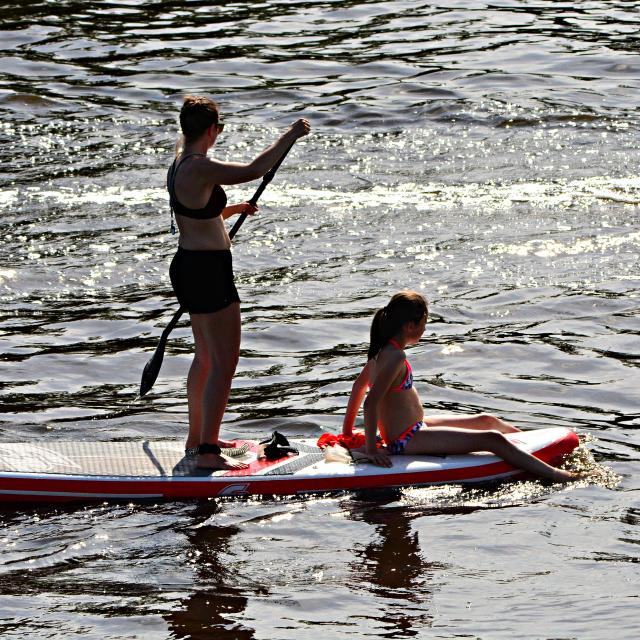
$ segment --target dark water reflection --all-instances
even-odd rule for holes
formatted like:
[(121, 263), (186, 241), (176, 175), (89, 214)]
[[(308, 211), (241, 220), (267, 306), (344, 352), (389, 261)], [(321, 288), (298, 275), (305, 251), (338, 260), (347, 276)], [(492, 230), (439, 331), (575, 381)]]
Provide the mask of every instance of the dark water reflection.
[(417, 514), (411, 515), (399, 509), (386, 509), (379, 499), (374, 505), (355, 505), (350, 511), (350, 516), (368, 523), (375, 528), (377, 538), (365, 544), (357, 544), (354, 550), (355, 559), (352, 563), (355, 582), (365, 586), (367, 591), (384, 601), (384, 606), (376, 612), (375, 617), (382, 628), (380, 637), (414, 637), (419, 629), (430, 628), (434, 617), (430, 600), (434, 574), (447, 568), (428, 562), (420, 548), (418, 532), (412, 529), (411, 521)]
[(210, 526), (205, 523), (212, 511), (210, 507), (203, 507), (193, 514), (193, 519), (206, 521), (201, 525), (185, 531), (189, 550), (187, 555), (193, 559), (195, 572), (194, 579), (195, 589), (189, 596), (179, 602), (175, 608), (164, 616), (168, 624), (168, 629), (177, 638), (209, 638), (213, 636), (223, 639), (236, 639), (255, 638), (254, 629), (244, 626), (240, 621), (246, 609), (248, 600), (243, 588), (236, 586), (237, 576), (229, 561), (229, 556), (233, 543), (233, 539), (240, 531), (238, 527)]
[[(638, 430), (639, 154), (637, 99), (640, 71), (637, 9), (629, 2), (450, 3), (349, 1), (234, 3), (211, 2), (33, 1), (0, 2), (0, 214), (0, 436), (4, 441), (182, 439), (186, 431), (185, 377), (193, 347), (187, 323), (175, 329), (155, 392), (138, 400), (139, 375), (175, 305), (166, 271), (177, 240), (170, 235), (164, 175), (175, 145), (177, 107), (184, 92), (211, 94), (221, 103), (227, 124), (217, 157), (245, 161), (301, 113), (311, 118), (315, 134), (296, 145), (234, 245), (234, 263), (243, 304), (244, 330), (240, 363), (224, 425), (226, 436), (260, 437), (276, 428), (294, 438), (339, 429), (351, 384), (365, 356), (370, 316), (393, 291), (407, 287), (422, 290), (431, 302), (431, 320), (424, 340), (410, 351), (418, 389), (429, 411), (453, 413), (492, 411), (525, 428), (569, 426), (596, 437), (587, 445), (597, 460), (620, 475), (620, 485), (563, 488), (514, 483), (485, 490), (408, 490), (398, 495), (350, 496), (296, 500), (0, 510), (0, 635), (9, 638), (193, 638), (442, 637), (513, 638), (537, 632), (537, 637), (636, 638), (639, 450)], [(230, 200), (247, 197), (255, 185), (229, 189)]]
[[(12, 540), (4, 551), (2, 604), (26, 597), (38, 602), (45, 591), (51, 602), (65, 602), (64, 611), (54, 606), (20, 622), (21, 633), (40, 638), (54, 622), (62, 636), (76, 628), (77, 615), (82, 617), (89, 638), (107, 630), (107, 635), (191, 638), (317, 637), (317, 633), (404, 638), (443, 633), (443, 619), (453, 619), (448, 629), (490, 637), (488, 605), (505, 615), (505, 606), (521, 612), (501, 619), (499, 635), (504, 638), (516, 630), (530, 598), (543, 598), (542, 589), (565, 576), (575, 579), (588, 566), (602, 576), (608, 563), (619, 574), (621, 606), (609, 612), (596, 608), (609, 621), (632, 595), (633, 554), (622, 551), (637, 537), (635, 509), (614, 520), (607, 513), (615, 502), (603, 490), (583, 489), (574, 494), (543, 489), (530, 483), (486, 491), (414, 490), (405, 494), (285, 501), (223, 502), (219, 504), (149, 506), (3, 513), (4, 533)], [(605, 531), (619, 533), (609, 552), (594, 548), (595, 539)], [(10, 615), (4, 610), (1, 630), (11, 638), (19, 608)], [(550, 599), (547, 604), (551, 624), (558, 625), (561, 608)], [(601, 587), (582, 584), (581, 608)], [(588, 531), (574, 530), (583, 517), (592, 521)], [(526, 558), (535, 553), (542, 569), (537, 570)], [(511, 603), (498, 603), (510, 588)], [(573, 543), (568, 545), (565, 537), (573, 526)], [(548, 563), (560, 553), (565, 562)], [(584, 618), (576, 617), (577, 627), (583, 629)]]

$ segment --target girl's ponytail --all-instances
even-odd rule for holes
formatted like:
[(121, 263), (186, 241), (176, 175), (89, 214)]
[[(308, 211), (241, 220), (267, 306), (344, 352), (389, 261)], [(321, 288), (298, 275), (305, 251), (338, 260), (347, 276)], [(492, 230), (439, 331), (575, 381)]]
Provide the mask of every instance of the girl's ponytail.
[(383, 336), (383, 317), (387, 311), (385, 307), (378, 309), (374, 316), (371, 326), (370, 333), (370, 345), (367, 358), (369, 360), (375, 358), (379, 352), (386, 343), (386, 341)]
[(404, 291), (394, 295), (387, 306), (379, 309), (375, 314), (372, 322), (370, 334), (370, 346), (368, 352), (368, 360), (373, 359), (388, 342), (401, 331), (406, 322), (419, 322), (428, 311), (427, 301), (421, 294), (411, 291)]

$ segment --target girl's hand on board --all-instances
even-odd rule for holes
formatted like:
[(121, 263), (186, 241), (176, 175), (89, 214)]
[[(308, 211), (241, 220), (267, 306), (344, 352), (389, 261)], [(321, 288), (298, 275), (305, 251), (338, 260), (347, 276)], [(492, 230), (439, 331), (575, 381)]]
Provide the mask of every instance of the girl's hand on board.
[(387, 452), (383, 449), (379, 449), (373, 454), (366, 454), (369, 462), (375, 465), (388, 468), (392, 466), (392, 462)]

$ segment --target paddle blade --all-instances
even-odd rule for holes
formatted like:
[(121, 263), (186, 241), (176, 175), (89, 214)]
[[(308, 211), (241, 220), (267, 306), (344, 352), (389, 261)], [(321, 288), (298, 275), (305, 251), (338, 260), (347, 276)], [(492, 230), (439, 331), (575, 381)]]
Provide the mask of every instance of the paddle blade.
[(146, 363), (142, 374), (139, 393), (142, 398), (153, 386), (158, 376), (163, 361), (165, 346), (165, 342), (161, 341), (150, 360)]
[(162, 364), (166, 345), (168, 337), (171, 332), (176, 325), (185, 310), (185, 307), (180, 306), (162, 333), (159, 343), (153, 355), (144, 368), (141, 379), (140, 388), (140, 396), (143, 396), (151, 389), (157, 378)]

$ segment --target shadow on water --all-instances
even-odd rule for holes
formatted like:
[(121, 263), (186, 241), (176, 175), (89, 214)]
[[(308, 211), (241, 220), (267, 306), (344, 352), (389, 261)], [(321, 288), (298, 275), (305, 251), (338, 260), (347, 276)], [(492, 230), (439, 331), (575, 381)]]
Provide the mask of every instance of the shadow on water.
[[(364, 595), (365, 599), (372, 597), (386, 603), (384, 609), (370, 613), (382, 630), (380, 637), (398, 638), (415, 636), (419, 629), (431, 626), (433, 616), (429, 602), (433, 575), (447, 568), (437, 563), (429, 563), (424, 559), (416, 532), (412, 530), (411, 521), (422, 514), (399, 508), (386, 508), (397, 501), (398, 491), (367, 493), (341, 503), (348, 519), (367, 523), (375, 529), (376, 535), (370, 543), (355, 543), (349, 554), (354, 558), (349, 563), (346, 581), (359, 591), (368, 591), (371, 596)], [(248, 591), (237, 586), (239, 577), (233, 568), (233, 538), (241, 531), (239, 527), (216, 524), (215, 520), (200, 527), (192, 527), (186, 532), (194, 558), (196, 571), (192, 593), (164, 617), (176, 638), (198, 640), (213, 637), (243, 639), (256, 637), (248, 619), (245, 625), (241, 621), (248, 603)], [(269, 595), (270, 587), (263, 580), (250, 595), (260, 597)], [(212, 507), (209, 503), (200, 512), (203, 519), (212, 514)], [(327, 624), (340, 624), (335, 615), (327, 614)], [(298, 504), (315, 500), (315, 498), (294, 500)], [(292, 567), (283, 567), (285, 573)]]

